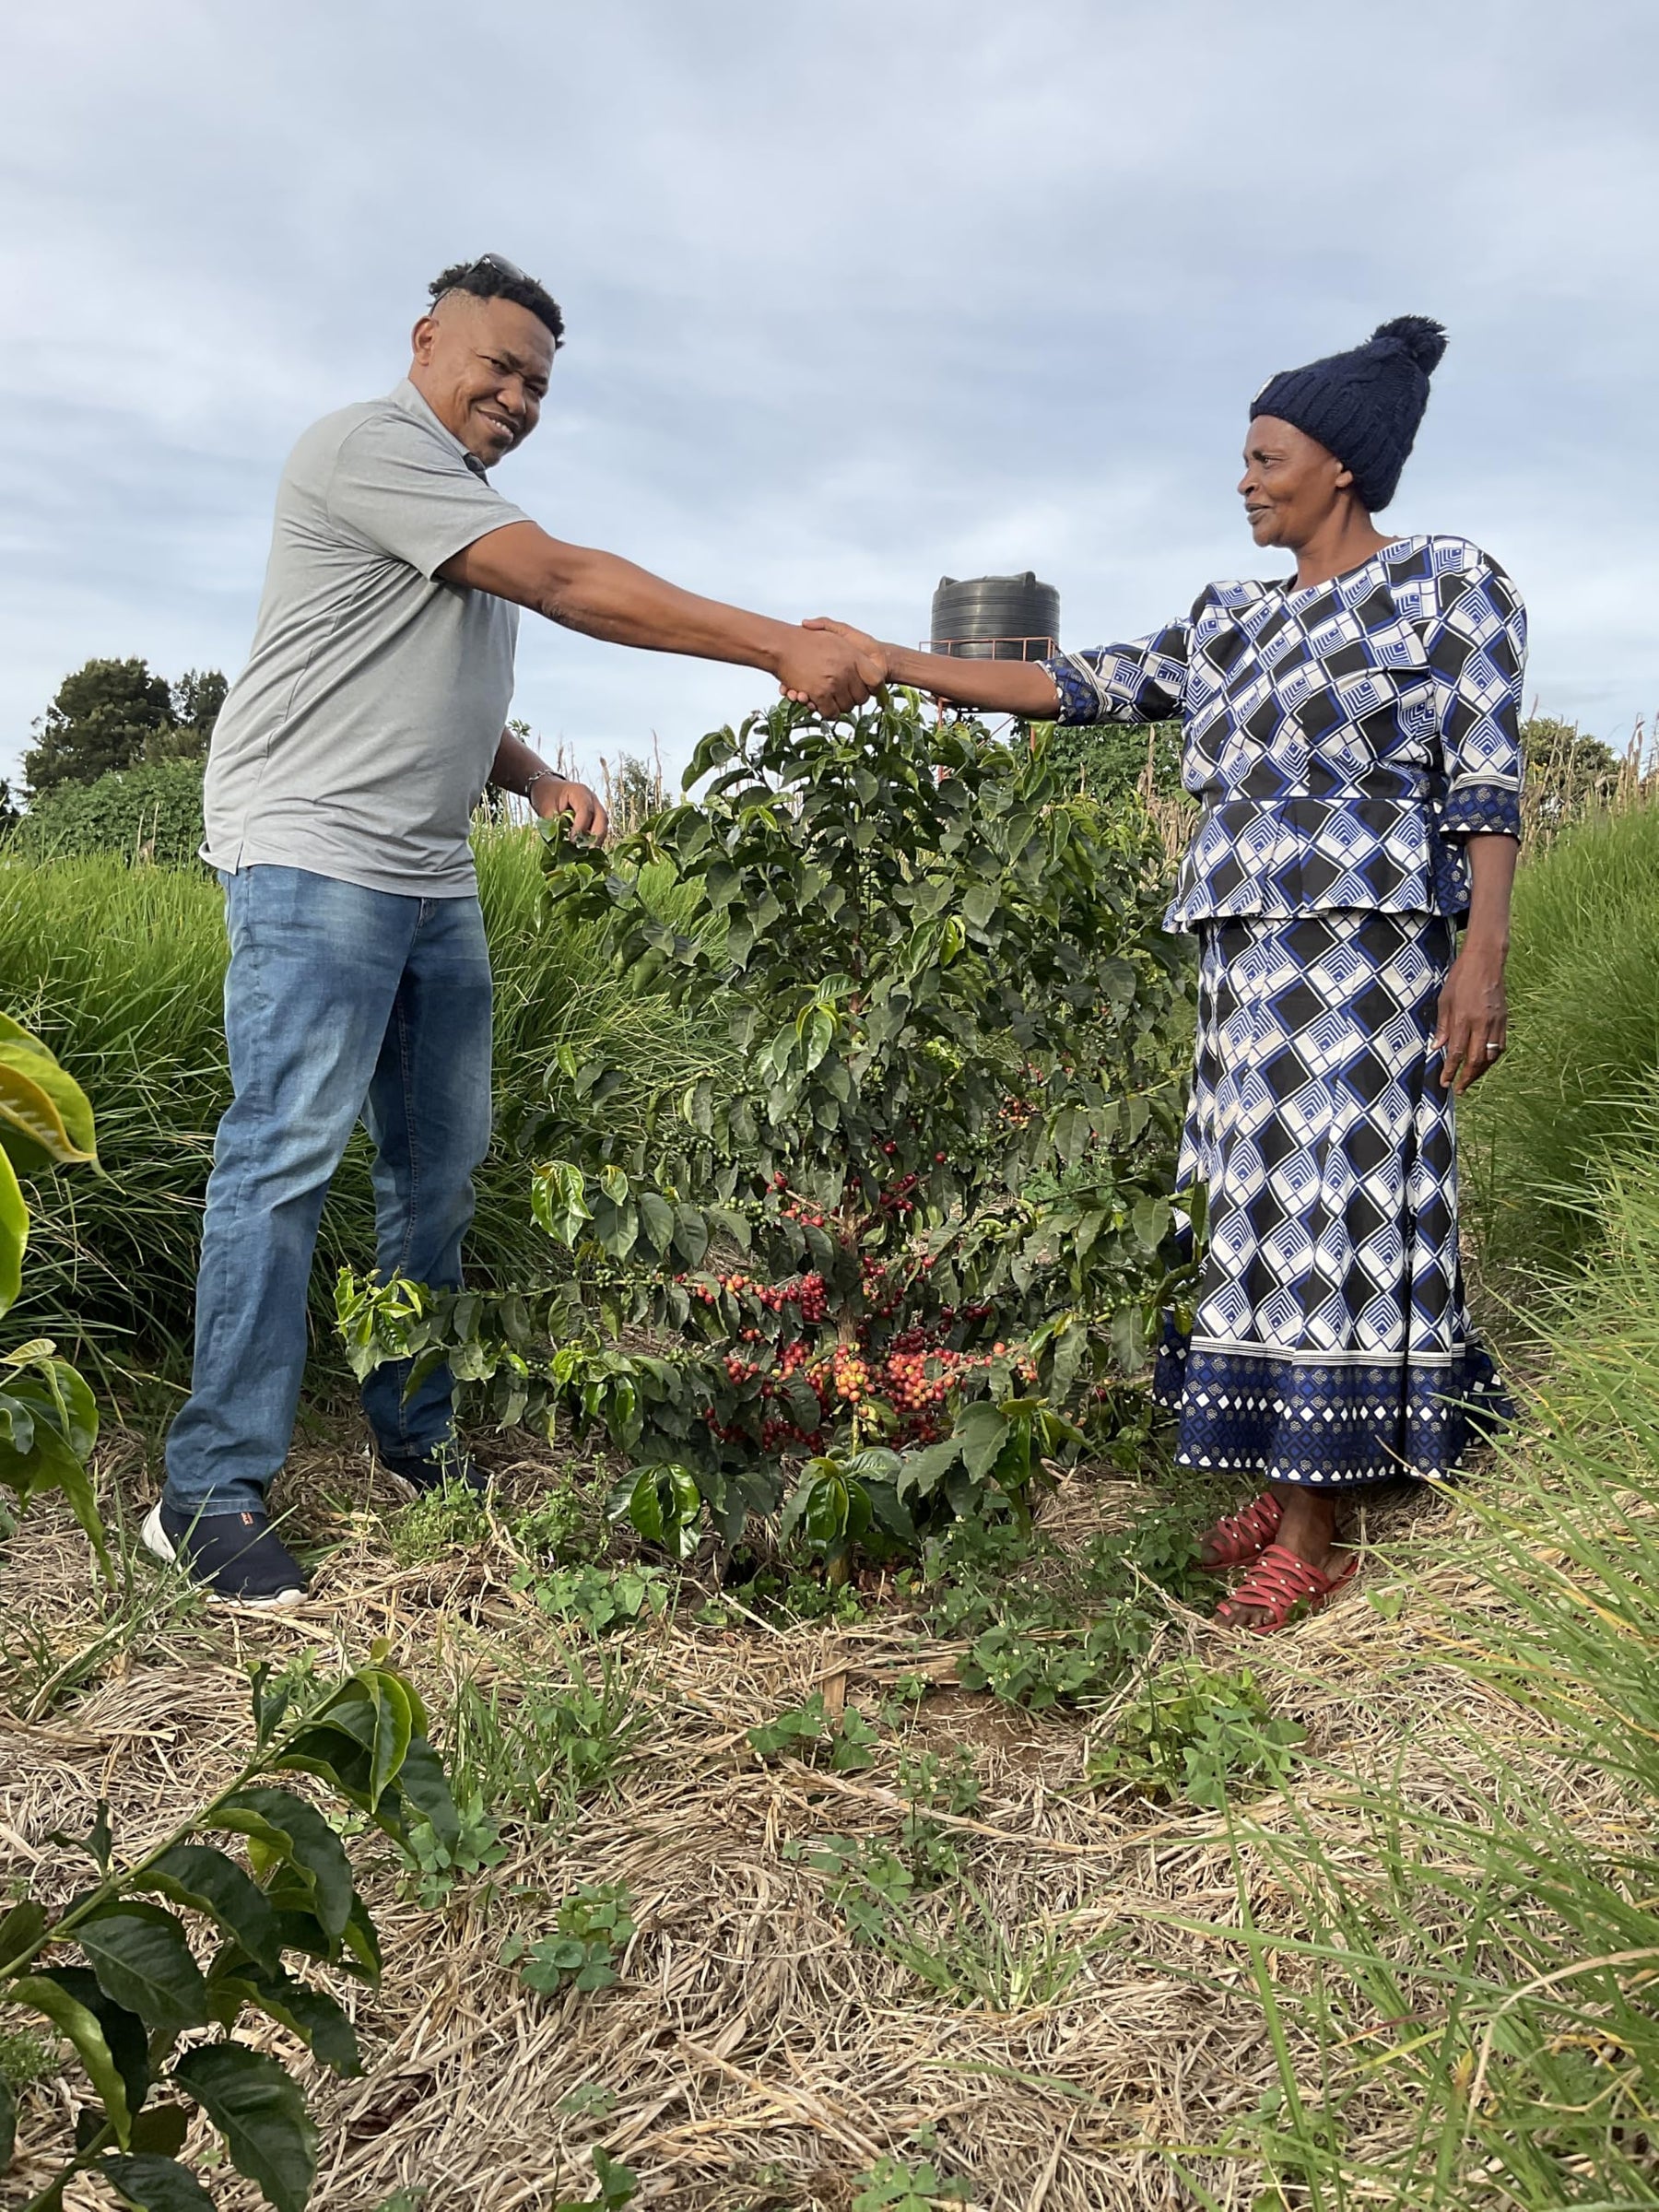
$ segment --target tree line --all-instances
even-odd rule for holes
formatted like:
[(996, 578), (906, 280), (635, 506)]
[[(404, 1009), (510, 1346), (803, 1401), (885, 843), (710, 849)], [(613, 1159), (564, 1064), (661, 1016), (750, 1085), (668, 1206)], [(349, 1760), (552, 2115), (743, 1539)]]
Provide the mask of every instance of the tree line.
[[(64, 678), (48, 709), (31, 725), (37, 741), (23, 755), (20, 794), (0, 777), (0, 831), (18, 823), (20, 804), (31, 807), (65, 785), (89, 785), (109, 772), (179, 760), (204, 760), (229, 685), (222, 671), (191, 669), (173, 681), (152, 671), (144, 657), (89, 660)], [(1057, 769), (1107, 805), (1127, 797), (1137, 788), (1172, 794), (1179, 792), (1180, 728), (1172, 724), (1061, 728), (1052, 734), (1052, 757)], [(1523, 729), (1540, 819), (1554, 824), (1613, 801), (1624, 766), (1607, 745), (1562, 719), (1534, 716)], [(624, 756), (645, 777), (646, 765)]]
[[(229, 683), (221, 671), (190, 669), (173, 681), (151, 670), (146, 658), (122, 659), (91, 659), (64, 678), (45, 712), (31, 725), (37, 741), (23, 753), (21, 798), (28, 806), (68, 784), (90, 784), (111, 771), (169, 761), (205, 759)], [(0, 825), (18, 819), (18, 808), (7, 782), (0, 778)]]

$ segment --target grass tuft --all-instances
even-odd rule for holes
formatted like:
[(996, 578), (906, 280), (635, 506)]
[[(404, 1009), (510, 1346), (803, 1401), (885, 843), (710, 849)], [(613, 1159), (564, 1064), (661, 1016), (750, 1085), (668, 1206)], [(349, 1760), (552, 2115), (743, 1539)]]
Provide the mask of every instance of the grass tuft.
[(1488, 1265), (1545, 1271), (1586, 1253), (1598, 1232), (1592, 1186), (1599, 1167), (1631, 1143), (1636, 1106), (1653, 1093), (1659, 1053), (1659, 807), (1651, 806), (1595, 817), (1566, 832), (1547, 854), (1524, 865), (1516, 881), (1510, 972), (1510, 1045), (1500, 1066), (1473, 1091), (1460, 1112), (1460, 1160), (1465, 1187)]
[[(1603, 2212), (1659, 2202), (1659, 1888), (1650, 1839), (1659, 1776), (1659, 1113), (1631, 1123), (1630, 1152), (1603, 1171), (1594, 1188), (1602, 1249), (1594, 1275), (1571, 1280), (1537, 1319), (1551, 1361), (1535, 1427), (1500, 1448), (1497, 1465), (1457, 1494), (1464, 1528), (1450, 1562), (1465, 1592), (1438, 1637), (1461, 1672), (1508, 1703), (1514, 1727), (1466, 1742), (1465, 1777), (1478, 1776), (1479, 1812), (1441, 1808), (1386, 1775), (1352, 1774), (1341, 1844), (1294, 1811), (1274, 1830), (1239, 1827), (1236, 1865), (1242, 1933), (1278, 2059), (1279, 2086), (1243, 2130), (1275, 2179), (1269, 2205), (1373, 2206), (1406, 2212), (1488, 2205), (1534, 2212), (1594, 2205)], [(1265, 1926), (1253, 1901), (1265, 1888), (1290, 1902)], [(1584, 1817), (1585, 1776), (1596, 1778), (1600, 1818)]]

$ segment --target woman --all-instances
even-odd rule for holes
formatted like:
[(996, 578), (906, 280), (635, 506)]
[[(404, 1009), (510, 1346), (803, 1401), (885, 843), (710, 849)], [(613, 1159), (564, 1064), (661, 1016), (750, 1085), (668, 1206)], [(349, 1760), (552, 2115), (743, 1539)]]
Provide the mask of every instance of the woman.
[(1503, 571), (1464, 538), (1387, 537), (1371, 519), (1392, 500), (1446, 340), (1438, 324), (1410, 316), (1384, 324), (1361, 347), (1274, 377), (1253, 401), (1240, 489), (1254, 543), (1295, 555), (1294, 578), (1211, 584), (1185, 618), (1144, 640), (1035, 664), (953, 660), (877, 643), (836, 623), (892, 679), (982, 710), (1077, 724), (1182, 719), (1184, 782), (1203, 806), (1166, 922), (1199, 936), (1201, 982), (1195, 1074), (1179, 1179), (1207, 1185), (1207, 1246), (1192, 1332), (1167, 1331), (1155, 1388), (1177, 1417), (1179, 1463), (1259, 1477), (1263, 1492), (1208, 1533), (1205, 1564), (1247, 1571), (1219, 1616), (1265, 1633), (1328, 1601), (1358, 1566), (1332, 1544), (1339, 1498), (1399, 1475), (1438, 1479), (1454, 1470), (1473, 1424), (1508, 1410), (1489, 1359), (1470, 1332), (1459, 1265), (1453, 1101), (1503, 1053), (1509, 904), (1520, 825), (1519, 711), (1525, 641), (1524, 606)]

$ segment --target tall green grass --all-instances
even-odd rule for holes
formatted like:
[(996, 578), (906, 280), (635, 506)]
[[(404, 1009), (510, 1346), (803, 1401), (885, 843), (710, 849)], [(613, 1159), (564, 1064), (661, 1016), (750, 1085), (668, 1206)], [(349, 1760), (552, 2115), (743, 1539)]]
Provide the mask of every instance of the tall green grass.
[[(108, 1363), (179, 1377), (187, 1367), (195, 1257), (213, 1131), (229, 1095), (220, 1007), (225, 956), (221, 893), (203, 870), (141, 866), (104, 857), (0, 865), (0, 1006), (40, 1031), (86, 1088), (95, 1106), (104, 1177), (76, 1171), (38, 1184), (27, 1293), (14, 1312), (21, 1326), (80, 1345)], [(644, 1083), (723, 1065), (712, 1030), (614, 974), (593, 933), (551, 921), (542, 900), (537, 841), (524, 830), (483, 828), (475, 839), (496, 977), (496, 1085), (500, 1136), (483, 1172), (468, 1263), (477, 1280), (500, 1287), (536, 1280), (545, 1260), (544, 1241), (529, 1218), (527, 1162), (513, 1149), (518, 1132), (543, 1113), (541, 1142), (555, 1142), (560, 1119), (577, 1112), (557, 1064), (560, 1045), (608, 1060), (625, 1077), (604, 1111), (620, 1120)], [(373, 1233), (367, 1140), (358, 1134), (325, 1208), (312, 1291), (313, 1343), (333, 1368), (332, 1282), (338, 1265), (372, 1264)]]
[[(1278, 2088), (1234, 2144), (1259, 2156), (1274, 2186), (1258, 2203), (1435, 2212), (1488, 2206), (1512, 2212), (1659, 2206), (1659, 1862), (1653, 1838), (1659, 1806), (1659, 1110), (1650, 1108), (1629, 1124), (1630, 1147), (1596, 1177), (1592, 1198), (1598, 1261), (1533, 1316), (1550, 1359), (1540, 1431), (1501, 1449), (1497, 1467), (1462, 1493), (1463, 1535), (1451, 1540), (1475, 1581), (1477, 1599), (1434, 1635), (1471, 1677), (1505, 1693), (1544, 1724), (1544, 1739), (1467, 1740), (1433, 1795), (1385, 1777), (1353, 1777), (1348, 1832), (1334, 1844), (1325, 1825), (1241, 1836), (1240, 1893), (1257, 1986), (1278, 2052)], [(1300, 1934), (1255, 1926), (1250, 1903), (1258, 1853), (1296, 1904)]]
[(1567, 832), (1545, 854), (1524, 864), (1516, 884), (1510, 972), (1510, 1047), (1502, 1062), (1468, 1097), (1461, 1115), (1460, 1147), (1465, 1184), (1485, 1258), (1493, 1266), (1548, 1269), (1586, 1253), (1597, 1234), (1593, 1193), (1598, 1169), (1631, 1142), (1636, 1110), (1654, 1091), (1659, 1055), (1659, 806), (1593, 818)]
[(1255, 2166), (1255, 2206), (1325, 2212), (1615, 2212), (1659, 2203), (1659, 808), (1646, 806), (1583, 821), (1523, 868), (1515, 891), (1510, 1053), (1468, 1101), (1462, 1130), (1465, 1185), (1487, 1263), (1505, 1269), (1547, 1375), (1538, 1402), (1488, 1470), (1461, 1486), (1448, 1547), (1465, 1571), (1470, 1599), (1448, 1620), (1434, 1591), (1407, 1595), (1408, 1618), (1431, 1624), (1432, 1649), (1531, 1715), (1527, 1724), (1448, 1735), (1441, 1773), (1427, 1780), (1420, 1759), (1334, 1777), (1347, 1825), (1334, 1836), (1328, 1794), (1318, 1817), (1237, 1830), (1240, 1924), (1277, 2059), (1277, 2086), (1222, 2148)]

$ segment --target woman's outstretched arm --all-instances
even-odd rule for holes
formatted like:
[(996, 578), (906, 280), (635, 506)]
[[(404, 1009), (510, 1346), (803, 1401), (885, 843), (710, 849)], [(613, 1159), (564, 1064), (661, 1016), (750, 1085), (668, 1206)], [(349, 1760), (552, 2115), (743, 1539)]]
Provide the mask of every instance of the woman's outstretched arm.
[(886, 682), (914, 688), (956, 704), (1033, 721), (1053, 721), (1061, 708), (1053, 679), (1041, 664), (963, 658), (905, 648), (876, 640), (846, 624), (823, 617), (806, 622), (804, 628), (832, 631), (853, 644), (862, 667), (867, 659), (883, 664)]

